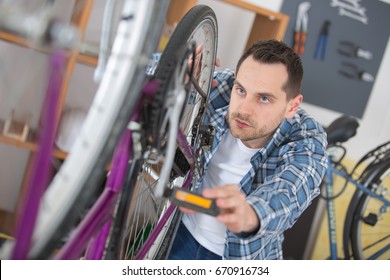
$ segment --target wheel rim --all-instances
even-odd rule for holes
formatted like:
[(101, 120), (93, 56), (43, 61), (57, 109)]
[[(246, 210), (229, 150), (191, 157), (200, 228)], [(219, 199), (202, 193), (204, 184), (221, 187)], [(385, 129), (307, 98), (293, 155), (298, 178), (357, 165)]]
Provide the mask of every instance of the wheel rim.
[[(353, 228), (356, 234), (352, 238), (354, 254), (356, 259), (368, 259), (372, 258), (377, 259), (390, 259), (390, 215), (388, 210), (383, 205), (383, 203), (370, 196), (364, 195), (361, 200), (360, 204), (360, 210), (355, 216), (355, 220)], [(390, 199), (389, 193), (390, 183), (390, 170), (387, 170), (379, 179), (375, 185), (375, 192), (388, 200)]]

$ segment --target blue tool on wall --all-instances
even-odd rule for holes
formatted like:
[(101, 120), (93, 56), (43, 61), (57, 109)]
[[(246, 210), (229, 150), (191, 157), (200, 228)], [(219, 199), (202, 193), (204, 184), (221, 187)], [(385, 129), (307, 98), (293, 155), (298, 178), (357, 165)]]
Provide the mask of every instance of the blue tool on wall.
[(328, 20), (326, 20), (323, 24), (319, 35), (315, 51), (314, 58), (324, 60), (326, 56), (327, 47), (328, 41), (329, 31), (330, 21)]

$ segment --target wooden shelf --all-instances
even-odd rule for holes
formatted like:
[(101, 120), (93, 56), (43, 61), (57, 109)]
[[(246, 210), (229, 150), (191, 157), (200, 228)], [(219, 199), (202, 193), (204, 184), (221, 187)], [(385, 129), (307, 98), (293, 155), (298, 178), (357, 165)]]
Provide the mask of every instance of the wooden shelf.
[[(96, 56), (79, 53), (76, 49), (76, 52), (68, 51), (67, 56), (68, 62), (66, 71), (64, 77), (64, 84), (61, 95), (61, 107), (63, 105), (70, 79), (70, 77), (73, 71), (75, 63), (80, 63), (95, 67), (97, 64), (98, 57)], [(78, 7), (83, 7), (83, 9), (79, 9), (72, 15), (71, 22), (80, 29), (82, 35), (84, 33), (93, 4), (93, 0), (76, 0)], [(35, 50), (36, 51), (48, 54), (49, 50), (44, 48), (40, 48), (36, 46), (27, 39), (17, 35), (8, 32), (0, 31), (0, 40), (22, 47)], [(11, 145), (28, 150), (32, 152), (36, 152), (39, 146), (33, 141), (29, 141), (23, 142), (0, 134), (0, 142), (6, 144)], [(53, 156), (60, 159), (66, 159), (67, 153), (57, 149), (53, 150)], [(58, 116), (61, 114), (58, 111)]]
[[(235, 7), (254, 12), (256, 14), (246, 45), (245, 49), (251, 46), (255, 41), (260, 40), (272, 39), (283, 40), (288, 25), (289, 19), (288, 15), (272, 11), (249, 3), (245, 1), (237, 0), (217, 0), (220, 2), (235, 6)], [(169, 11), (167, 17), (167, 25), (173, 25), (178, 22), (191, 7), (197, 4), (197, 0), (171, 0)]]
[[(35, 47), (26, 39), (16, 35), (5, 32), (0, 31), (0, 40), (23, 47), (35, 50), (36, 51), (48, 54), (49, 52), (48, 50)], [(76, 56), (76, 60), (77, 62), (85, 64), (89, 66), (95, 67), (97, 64), (98, 57), (96, 56), (79, 53)], [(68, 57), (71, 55), (69, 52)]]
[(85, 64), (89, 66), (96, 67), (98, 61), (98, 57), (97, 56), (93, 56), (79, 53), (77, 56), (77, 62)]
[(171, 0), (170, 3), (166, 19), (167, 24), (169, 25), (173, 25), (179, 22), (179, 21), (186, 13), (189, 10), (195, 5), (197, 4), (197, 0)]
[(21, 46), (26, 47), (30, 47), (30, 45), (31, 45), (27, 39), (23, 38), (13, 34), (2, 31), (0, 31), (0, 40), (4, 41)]
[[(38, 146), (35, 142), (29, 141), (22, 141), (7, 137), (8, 136), (0, 135), (0, 142), (8, 145), (12, 145), (16, 147), (28, 150), (32, 152), (36, 152), (38, 150)], [(54, 149), (53, 152), (53, 156), (59, 159), (63, 160), (67, 157), (67, 153), (58, 149)]]
[[(26, 169), (20, 171), (24, 173), (24, 178), (21, 185), (19, 196), (19, 200), (16, 204), (15, 209), (13, 213), (2, 213), (0, 221), (0, 227), (11, 229), (15, 214), (19, 211), (20, 203), (20, 197), (22, 194), (26, 185), (26, 180), (28, 172), (33, 162), (34, 153), (38, 151), (38, 144), (35, 138), (31, 137), (26, 141), (21, 141), (4, 135), (0, 135), (0, 143), (14, 146), (31, 152), (28, 160)], [(69, 50), (67, 53), (67, 59), (62, 78), (62, 84), (60, 98), (57, 105), (58, 107), (56, 119), (56, 127), (58, 127), (61, 112), (64, 105), (72, 75), (76, 64), (81, 63), (95, 67), (97, 64), (97, 58), (98, 57), (86, 54), (80, 54), (78, 49), (74, 50)], [(82, 40), (90, 15), (93, 6), (96, 1), (92, 0), (75, 0), (73, 4), (73, 9), (70, 21), (72, 25), (78, 28)], [(27, 39), (17, 35), (11, 34), (8, 32), (0, 31), (0, 40), (9, 43), (45, 54), (49, 54), (49, 50), (35, 45)], [(53, 149), (52, 153), (53, 157), (64, 160), (69, 155), (65, 152), (58, 149)], [(39, 116), (42, 117), (40, 112), (38, 112)]]
[(271, 11), (267, 9), (254, 5), (244, 1), (238, 0), (221, 0), (221, 1), (252, 12), (256, 13), (255, 19), (248, 39), (247, 41), (246, 48), (250, 47), (254, 42), (260, 39), (270, 39), (283, 40), (287, 27), (288, 27), (289, 17), (288, 15), (276, 12)]
[(14, 229), (14, 225), (15, 217), (14, 213), (10, 212), (0, 209), (0, 233), (1, 233), (0, 237), (5, 239), (9, 239), (13, 233)]

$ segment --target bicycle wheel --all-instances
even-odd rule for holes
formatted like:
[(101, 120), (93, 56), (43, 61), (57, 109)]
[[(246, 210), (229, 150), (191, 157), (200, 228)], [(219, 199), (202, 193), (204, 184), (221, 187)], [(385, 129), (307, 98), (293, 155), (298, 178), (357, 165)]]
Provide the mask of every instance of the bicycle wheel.
[[(181, 110), (179, 125), (180, 130), (185, 136), (194, 154), (199, 154), (200, 146), (200, 130), (204, 113), (208, 100), (207, 95), (211, 87), (216, 57), (217, 41), (217, 19), (211, 8), (203, 5), (197, 5), (190, 10), (179, 23), (171, 37), (161, 57), (154, 76), (160, 84), (156, 97), (152, 104), (146, 108), (142, 123), (148, 125), (144, 128), (146, 132), (145, 140), (152, 149), (148, 151), (149, 157), (141, 159), (134, 163), (136, 167), (130, 177), (129, 186), (134, 186), (133, 194), (126, 216), (126, 228), (122, 233), (119, 258), (137, 258), (147, 259), (164, 258), (167, 247), (160, 246), (173, 236), (168, 230), (173, 229), (175, 223), (171, 224), (175, 211), (166, 199), (155, 197), (154, 192), (157, 184), (162, 177), (169, 177), (167, 184), (181, 185), (191, 175), (190, 166), (179, 150), (177, 151), (172, 170), (167, 174), (163, 174), (161, 163), (154, 157), (165, 156), (166, 148), (167, 131), (171, 124), (167, 120), (172, 104), (172, 98), (171, 93), (180, 85), (186, 89), (186, 100)], [(192, 69), (199, 70), (193, 79), (189, 78), (187, 70), (190, 60), (195, 54), (195, 46), (193, 42), (198, 46), (203, 45), (202, 52), (192, 64)], [(199, 93), (195, 88), (200, 88), (203, 93)]]
[[(146, 68), (150, 57), (157, 48), (169, 1), (151, 0), (126, 0), (123, 6), (123, 10), (105, 73), (79, 135), (69, 155), (45, 193), (33, 237), (29, 258), (45, 259), (50, 257), (53, 250), (79, 219), (84, 209), (90, 205), (91, 195), (102, 182), (106, 173), (106, 168), (111, 157), (116, 144), (127, 124), (131, 113), (136, 103), (144, 81)], [(10, 241), (5, 250), (13, 246)]]
[[(387, 205), (366, 193), (364, 193), (359, 196), (356, 196), (358, 202), (350, 201), (356, 205), (352, 219), (351, 234), (351, 246), (354, 259), (390, 259), (390, 215), (388, 209), (389, 205)], [(368, 188), (379, 196), (387, 200), (388, 204), (390, 200), (389, 188), (390, 190), (390, 160), (386, 160), (376, 165), (375, 174), (369, 183)]]

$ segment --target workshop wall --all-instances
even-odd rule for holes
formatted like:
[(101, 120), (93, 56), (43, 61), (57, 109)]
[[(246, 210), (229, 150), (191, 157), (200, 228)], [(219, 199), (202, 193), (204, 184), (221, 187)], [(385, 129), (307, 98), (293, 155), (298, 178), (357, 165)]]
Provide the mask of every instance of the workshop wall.
[[(373, 58), (380, 60), (375, 67), (376, 73), (372, 73), (375, 79), (373, 83), (366, 85), (372, 89), (364, 93), (366, 102), (360, 110), (365, 110), (359, 119), (360, 124), (357, 136), (349, 140), (347, 144), (348, 152), (348, 157), (357, 161), (365, 152), (390, 139), (390, 113), (388, 109), (390, 102), (389, 85), (390, 69), (390, 38), (388, 29), (390, 16), (379, 20), (380, 30), (388, 30), (385, 35), (379, 33), (375, 30), (370, 30), (369, 38), (359, 34), (354, 36), (367, 38), (363, 42), (361, 47), (366, 47), (365, 43), (369, 40), (375, 42), (384, 40), (385, 44), (383, 56), (373, 52)], [(218, 45), (218, 54), (221, 64), (220, 68), (235, 67), (237, 61), (244, 50), (249, 31), (253, 23), (254, 13), (214, 0), (198, 0), (199, 3), (206, 4), (212, 7), (217, 14), (219, 28)], [(332, 104), (320, 104), (319, 100), (310, 101), (309, 95), (313, 93), (304, 89), (304, 98), (302, 106), (323, 125), (328, 125), (343, 113), (345, 107), (353, 107), (358, 93), (352, 90), (347, 91), (351, 93), (355, 93), (349, 103), (343, 105), (342, 109), (333, 109)], [(278, 12), (282, 12), (282, 7), (292, 2), (296, 4), (287, 15), (290, 17), (289, 24), (289, 29), (286, 33), (285, 42), (292, 45), (293, 27), (295, 23), (298, 1), (294, 0), (247, 0), (247, 2)], [(311, 76), (315, 80), (322, 80), (321, 85), (317, 84), (314, 95), (327, 96), (330, 103), (339, 103), (339, 99), (343, 99), (344, 93), (338, 90), (339, 94), (331, 98), (328, 91), (321, 90), (324, 84), (328, 84), (337, 89), (337, 81), (328, 75), (321, 76), (311, 75), (311, 72), (316, 73), (318, 67), (322, 67), (321, 61), (317, 61), (317, 65), (313, 65), (314, 69), (305, 66), (305, 72), (304, 83), (309, 82)], [(309, 10), (308, 33), (314, 33), (311, 43), (309, 37), (306, 43), (306, 51), (303, 58), (305, 64), (305, 56), (314, 56), (314, 48), (323, 20), (311, 16)], [(324, 62), (338, 66), (343, 57), (337, 54), (337, 50), (333, 49), (335, 40), (334, 35), (336, 28), (344, 28), (334, 24), (330, 26), (327, 54), (335, 52), (336, 61), (328, 56)], [(383, 6), (389, 16), (390, 0), (360, 0), (361, 6), (366, 7), (369, 26), (373, 18), (377, 22), (377, 15), (372, 10), (368, 9), (366, 3), (377, 2)], [(362, 28), (350, 18), (341, 19), (353, 25), (353, 29), (347, 32), (355, 33), (361, 32)], [(331, 0), (324, 1), (310, 1), (312, 10), (320, 2), (324, 2), (330, 7)], [(363, 63), (368, 62), (363, 59), (358, 59), (359, 66), (363, 67)], [(316, 20), (317, 28), (312, 27)], [(345, 2), (357, 0), (342, 0)], [(366, 71), (373, 71), (370, 67)], [(352, 80), (351, 84), (357, 83)], [(359, 85), (365, 82), (358, 82)], [(334, 13), (338, 13), (338, 9)]]
[[(307, 35), (304, 51), (302, 57), (303, 63), (306, 70), (302, 89), (305, 102), (361, 118), (364, 113), (386, 46), (390, 33), (390, 5), (380, 1), (333, 0), (325, 1), (312, 1), (291, 0), (283, 2), (281, 12), (290, 15), (290, 20), (284, 41), (293, 45), (293, 38), (297, 25), (302, 24), (299, 31), (304, 30), (305, 16), (299, 16), (299, 6), (309, 2), (310, 7), (306, 13)], [(321, 31), (326, 21), (329, 23), (328, 34), (324, 34), (320, 40)], [(325, 51), (324, 56), (320, 56), (323, 49)]]

